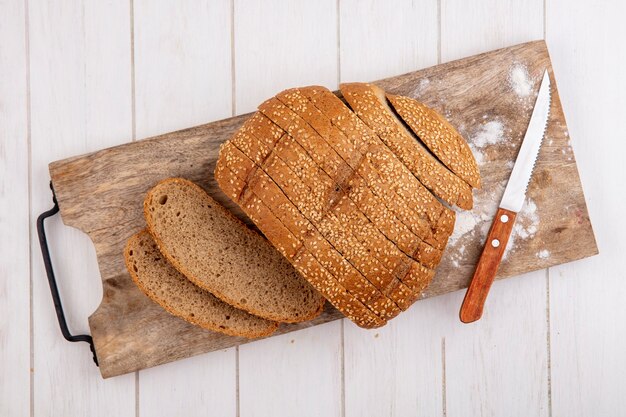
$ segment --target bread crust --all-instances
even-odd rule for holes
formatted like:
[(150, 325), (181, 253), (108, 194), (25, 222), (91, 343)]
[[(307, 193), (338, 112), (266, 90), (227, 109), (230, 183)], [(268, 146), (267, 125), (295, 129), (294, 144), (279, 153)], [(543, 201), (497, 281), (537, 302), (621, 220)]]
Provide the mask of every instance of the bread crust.
[(239, 226), (243, 232), (259, 242), (265, 241), (258, 234), (249, 229), (238, 219), (218, 203), (213, 200), (203, 189), (194, 183), (183, 178), (168, 178), (161, 181), (148, 191), (144, 201), (144, 215), (147, 224), (147, 228), (161, 252), (174, 267), (195, 285), (208, 291), (223, 301), (237, 308), (248, 312), (256, 316), (279, 322), (292, 323), (307, 321), (319, 316), (323, 309), (324, 300), (322, 296), (315, 310), (312, 309), (308, 314), (303, 314), (296, 318), (285, 316), (278, 316), (266, 311), (261, 311), (252, 307), (247, 304), (245, 305), (235, 298), (210, 286), (194, 274), (165, 248), (165, 244), (156, 231), (156, 226), (150, 213), (150, 203), (154, 195), (155, 190), (159, 190), (159, 186), (172, 183), (193, 189), (209, 204)]
[[(239, 331), (213, 323), (201, 319), (201, 314), (197, 314), (193, 316), (185, 314), (175, 308), (166, 300), (145, 286), (143, 282), (139, 277), (138, 272), (133, 267), (132, 257), (131, 253), (136, 247), (141, 239), (148, 235), (152, 241), (153, 240), (148, 231), (144, 229), (128, 239), (124, 252), (125, 265), (133, 281), (143, 293), (169, 313), (190, 323), (211, 331), (222, 333), (230, 336), (243, 337), (251, 339), (269, 336), (274, 333), (279, 326), (279, 323), (257, 317), (254, 318), (268, 323), (266, 329), (256, 333), (241, 330)], [(214, 297), (218, 303), (224, 304), (228, 313), (228, 307), (233, 308), (206, 291), (208, 298)], [(250, 314), (242, 310), (241, 310), (243, 314)]]

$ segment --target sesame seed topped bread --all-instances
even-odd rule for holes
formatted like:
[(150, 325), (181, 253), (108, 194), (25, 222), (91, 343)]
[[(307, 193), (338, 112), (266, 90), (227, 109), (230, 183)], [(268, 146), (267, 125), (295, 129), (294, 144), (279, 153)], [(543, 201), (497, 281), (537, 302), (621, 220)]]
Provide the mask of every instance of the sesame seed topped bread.
[[(275, 181), (271, 179), (263, 169), (256, 169), (253, 163), (240, 150), (233, 146), (231, 142), (223, 145), (220, 154), (223, 161), (237, 161), (233, 169), (237, 171), (230, 177), (216, 170), (216, 180), (222, 189), (235, 185), (229, 180), (234, 176), (240, 179), (250, 178), (249, 184), (239, 183), (241, 187), (245, 187), (245, 191), (235, 190), (234, 195), (241, 195), (239, 201), (235, 200), (254, 221), (255, 211), (261, 209), (256, 204), (250, 207), (247, 201), (252, 193), (264, 203), (276, 217), (280, 218), (287, 230), (299, 239), (298, 248), (303, 247), (315, 254), (316, 259), (337, 278), (337, 284), (351, 288), (350, 292), (375, 313), (382, 318), (388, 319), (398, 314), (401, 310), (373, 284), (357, 269), (353, 259), (349, 263), (346, 252), (339, 252), (346, 247), (341, 245), (337, 247), (332, 246), (320, 232), (297, 208)], [(293, 263), (297, 258), (298, 252), (296, 248), (294, 256), (287, 256)], [(260, 227), (267, 237), (271, 240), (260, 223)], [(247, 174), (252, 170), (256, 171), (253, 175)], [(279, 246), (286, 246), (283, 242)], [(218, 167), (222, 163), (218, 161)]]
[(474, 188), (480, 188), (480, 175), (477, 164), (467, 143), (446, 119), (434, 110), (416, 100), (408, 97), (386, 94), (387, 98), (395, 110), (417, 136), (429, 149), (432, 153), (454, 173)]
[[(417, 237), (439, 249), (446, 246), (438, 240), (433, 240), (434, 236), (445, 236), (445, 241), (453, 229), (434, 228), (443, 212), (448, 212), (445, 216), (454, 218), (454, 212), (441, 204), (430, 191), (419, 182), (410, 178), (414, 177), (405, 165), (385, 146), (377, 135), (358, 118), (340, 99), (327, 89), (320, 87), (307, 87), (299, 89), (319, 110), (331, 120), (332, 124), (342, 131), (347, 139), (356, 148), (367, 146), (359, 152), (364, 154), (366, 158), (357, 169), (360, 175), (366, 180), (367, 186), (378, 196), (384, 200), (387, 206)], [(382, 167), (387, 168), (383, 174), (379, 175), (378, 170)], [(402, 193), (407, 188), (411, 188), (411, 193)]]
[[(291, 89), (279, 94), (277, 98), (287, 106), (312, 128), (323, 141), (322, 147), (330, 147), (348, 166), (349, 177), (343, 180), (345, 192), (349, 197), (363, 213), (383, 234), (403, 251), (410, 256), (417, 252), (416, 260), (421, 261), (420, 256), (423, 252), (420, 248), (429, 245), (422, 241), (422, 236), (429, 238), (432, 232), (427, 222), (422, 222), (422, 228), (419, 235), (413, 234), (394, 214), (389, 212), (388, 206), (396, 197), (386, 198), (381, 198), (370, 190), (362, 175), (362, 168), (373, 153), (390, 152), (387, 148), (377, 143), (371, 143), (365, 146), (351, 142), (340, 129), (333, 125), (330, 119), (324, 114), (298, 89)], [(338, 105), (349, 111), (338, 99)], [(335, 178), (338, 185), (342, 182), (342, 178)], [(336, 99), (334, 95), (328, 90), (328, 94)], [(373, 181), (378, 179), (370, 176)]]
[(454, 226), (455, 212), (439, 201), (437, 197), (462, 207), (472, 207), (472, 186), (444, 165), (413, 137), (386, 103), (385, 93), (365, 84), (349, 85), (343, 96), (352, 93), (360, 108), (353, 111), (327, 88), (315, 86), (286, 90), (260, 104), (258, 110), (221, 148), (215, 171), (215, 179), (222, 190), (237, 203), (281, 254), (322, 294), (339, 310), (358, 325), (365, 328), (378, 327), (410, 307), (432, 280)]
[(314, 318), (322, 312), (324, 299), (286, 260), (277, 250), (258, 234), (249, 229), (222, 206), (211, 198), (203, 189), (191, 182), (180, 178), (172, 178), (160, 182), (148, 192), (144, 202), (144, 213), (149, 230), (161, 252), (174, 267), (196, 285), (210, 292), (230, 305), (267, 319), (282, 322), (300, 322)]
[(387, 103), (384, 91), (375, 85), (363, 83), (347, 83), (340, 86), (341, 92), (352, 109), (365, 124), (369, 126), (418, 179), (423, 184), (436, 195), (449, 204), (465, 209), (471, 209), (473, 205), (472, 187), (458, 177), (431, 155), (427, 148), (414, 138), (412, 134), (404, 126), (401, 120), (396, 117)]
[[(297, 209), (330, 244), (337, 249), (346, 260), (351, 264), (370, 282), (382, 292), (393, 279), (392, 272), (381, 266), (379, 261), (368, 253), (367, 248), (360, 243), (348, 228), (342, 227), (334, 214), (329, 210), (324, 210), (320, 205), (320, 201), (312, 190), (291, 169), (283, 160), (272, 155), (267, 161), (268, 165), (263, 170), (276, 184)], [(378, 312), (387, 320), (401, 311), (387, 300), (383, 300), (384, 306)], [(377, 305), (372, 305), (372, 308), (377, 309)], [(330, 203), (326, 206), (336, 206)]]
[[(221, 188), (236, 201), (272, 243), (303, 273), (302, 267), (306, 266), (309, 271), (315, 271), (315, 277), (307, 276), (312, 285), (336, 307), (355, 322), (360, 322), (366, 317), (376, 317), (376, 319), (365, 326), (377, 327), (387, 322), (379, 316), (387, 315), (386, 311), (391, 309), (390, 302), (368, 281), (335, 249), (321, 235), (287, 198), (276, 184), (261, 170), (257, 170), (251, 183), (247, 184), (239, 177), (248, 177), (247, 170), (235, 172), (226, 167), (227, 174), (224, 170), (216, 171), (216, 179)], [(232, 146), (232, 142), (223, 145), (221, 151), (222, 161), (232, 161), (234, 154), (239, 153), (238, 160), (242, 158), (239, 150)], [(243, 165), (234, 165), (235, 171)]]
[(238, 336), (250, 338), (257, 338), (270, 335), (277, 329), (278, 323), (257, 317), (223, 302), (207, 291), (196, 286), (180, 273), (163, 257), (153, 239), (147, 231), (143, 230), (130, 238), (127, 242), (125, 249), (125, 259), (127, 268), (134, 282), (146, 295), (170, 313), (203, 328), (233, 336)]

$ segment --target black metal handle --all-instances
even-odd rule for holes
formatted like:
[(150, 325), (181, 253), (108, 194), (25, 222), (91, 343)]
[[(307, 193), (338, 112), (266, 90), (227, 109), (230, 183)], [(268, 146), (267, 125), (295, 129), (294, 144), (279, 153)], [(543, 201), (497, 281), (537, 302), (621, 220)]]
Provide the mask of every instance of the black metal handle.
[(50, 181), (50, 187), (52, 191), (54, 205), (50, 210), (46, 211), (39, 216), (37, 220), (37, 230), (45, 268), (57, 317), (61, 331), (65, 339), (71, 342), (85, 342), (90, 345), (90, 349), (93, 354), (93, 360), (98, 367), (98, 361), (92, 337), (89, 335), (72, 335), (69, 330), (65, 317), (51, 261), (50, 253), (48, 247), (44, 223), (45, 219), (54, 215), (60, 211), (52, 183)]

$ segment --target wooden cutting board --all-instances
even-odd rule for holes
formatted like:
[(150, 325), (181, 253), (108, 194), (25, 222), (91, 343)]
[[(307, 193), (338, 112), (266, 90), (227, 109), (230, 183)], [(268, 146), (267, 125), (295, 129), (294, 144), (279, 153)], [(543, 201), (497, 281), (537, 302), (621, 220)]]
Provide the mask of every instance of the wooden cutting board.
[[(455, 231), (433, 282), (422, 297), (427, 298), (467, 287), (492, 217), (502, 194), (528, 123), (543, 71), (548, 68), (553, 81), (553, 99), (547, 133), (528, 192), (528, 200), (518, 218), (512, 241), (498, 275), (503, 278), (591, 256), (598, 253), (546, 45), (542, 40), (498, 50), (380, 81), (375, 83), (391, 93), (417, 98), (445, 115), (470, 143), (479, 163), (484, 187), (475, 193), (475, 208), (470, 212), (458, 213)], [(249, 224), (244, 214), (220, 192), (212, 176), (220, 144), (231, 136), (250, 115), (248, 114), (52, 163), (50, 173), (64, 223), (88, 233), (95, 245), (103, 284), (103, 300), (89, 321), (102, 374), (105, 378), (248, 342), (242, 339), (202, 330), (168, 314), (139, 291), (132, 282), (125, 268), (122, 254), (126, 239), (143, 227), (142, 204), (146, 191), (164, 177), (181, 176), (195, 181)], [(277, 335), (341, 318), (340, 314), (330, 306), (320, 317), (308, 323), (281, 326)]]

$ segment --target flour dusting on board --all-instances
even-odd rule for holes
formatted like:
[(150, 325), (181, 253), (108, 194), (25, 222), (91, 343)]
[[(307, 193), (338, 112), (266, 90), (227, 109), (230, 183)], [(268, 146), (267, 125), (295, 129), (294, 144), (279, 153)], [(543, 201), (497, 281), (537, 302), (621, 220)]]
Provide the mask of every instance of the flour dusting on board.
[(424, 92), (428, 87), (431, 81), (427, 78), (422, 78), (424, 79), (421, 79), (417, 86), (410, 95), (414, 98), (417, 98), (424, 93)]
[(474, 197), (474, 209), (469, 211), (457, 211), (455, 225), (453, 232), (448, 241), (448, 248), (446, 251), (451, 260), (453, 266), (458, 267), (465, 257), (466, 251), (466, 245), (468, 241), (476, 242), (476, 239), (470, 239), (480, 235), (480, 241), (484, 240), (490, 226), (490, 220), (495, 214), (506, 183), (506, 181), (497, 185), (495, 189), (488, 192), (484, 189), (478, 190)]
[(549, 250), (544, 249), (536, 253), (537, 258), (544, 260), (549, 259), (551, 254)]
[(532, 90), (532, 83), (527, 70), (526, 66), (519, 64), (515, 64), (511, 69), (509, 76), (509, 83), (513, 91), (521, 98), (526, 98), (531, 94)]
[(505, 140), (504, 137), (504, 127), (501, 121), (497, 120), (493, 121), (490, 121), (481, 126), (477, 133), (473, 136), (472, 141), (475, 146), (482, 149), (488, 145), (500, 143)]
[[(474, 209), (470, 211), (457, 211), (454, 231), (450, 237), (447, 251), (453, 266), (457, 267), (465, 260), (467, 243), (475, 246), (476, 242), (484, 243), (496, 212), (507, 181), (503, 181), (490, 190), (480, 190), (476, 193)], [(504, 254), (503, 260), (526, 240), (534, 237), (538, 229), (540, 219), (538, 215), (536, 203), (531, 199), (527, 199), (521, 211), (518, 215)]]
[(503, 123), (499, 120), (492, 120), (481, 125), (475, 133), (470, 136), (468, 142), (478, 165), (481, 166), (487, 162), (484, 151), (489, 146), (508, 142), (506, 137)]

